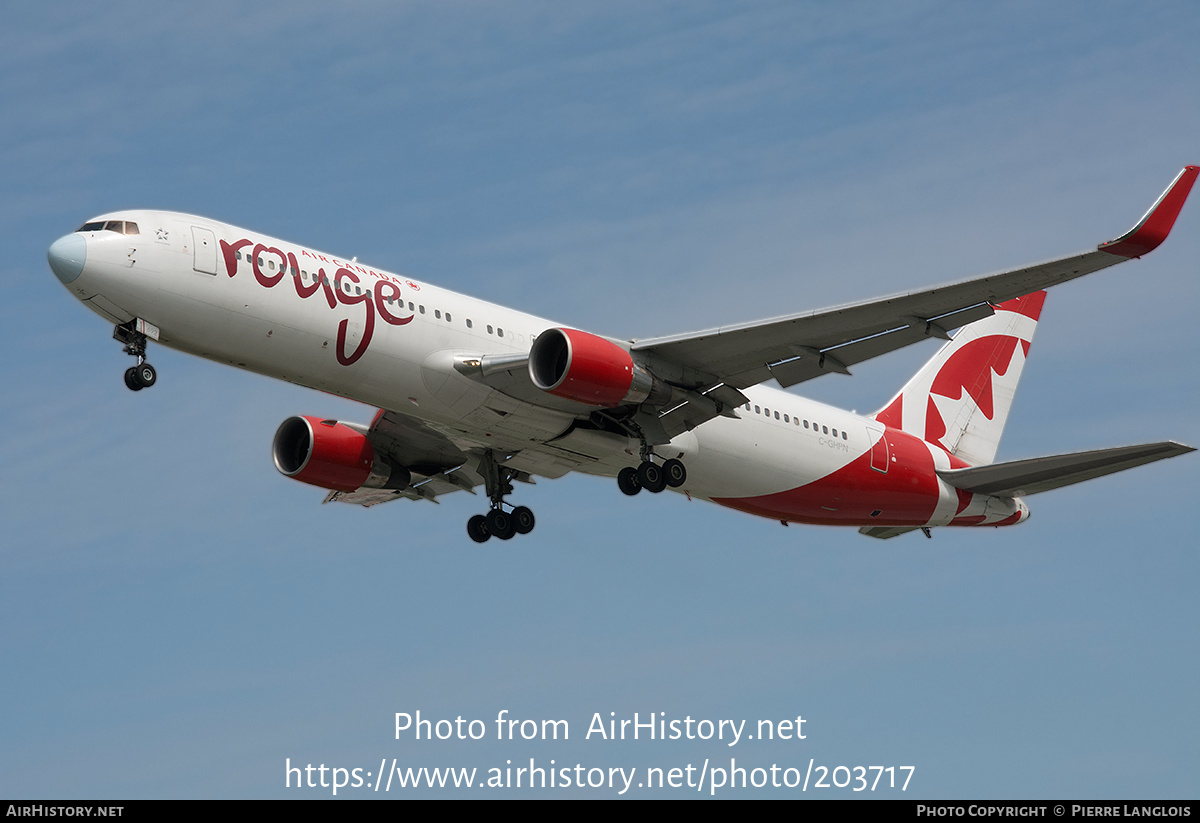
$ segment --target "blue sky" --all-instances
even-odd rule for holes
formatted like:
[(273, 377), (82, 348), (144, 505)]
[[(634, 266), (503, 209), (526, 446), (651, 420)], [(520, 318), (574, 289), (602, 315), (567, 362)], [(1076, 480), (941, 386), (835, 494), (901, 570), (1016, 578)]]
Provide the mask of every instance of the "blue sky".
[[(4, 220), (0, 315), (13, 343), (4, 362), (0, 573), (0, 795), (67, 798), (328, 796), (284, 787), (284, 761), (376, 770), (382, 757), (417, 766), (573, 765), (669, 768), (736, 757), (740, 766), (915, 765), (907, 797), (1195, 797), (1200, 763), (1200, 612), (1193, 516), (1200, 464), (1194, 455), (1030, 499), (1032, 520), (1013, 530), (947, 530), (875, 542), (849, 530), (788, 527), (670, 495), (623, 497), (612, 481), (576, 476), (519, 490), (539, 518), (535, 533), (503, 545), (468, 543), (463, 523), (484, 504), (465, 493), (436, 505), (320, 506), (321, 493), (277, 475), (268, 454), (275, 426), (296, 412), (369, 421), (372, 409), (157, 348), (158, 386), (134, 396), (120, 381), (128, 360), (104, 323), (72, 299), (46, 267), (46, 246), (96, 213), (139, 206), (199, 213), (605, 334), (642, 338), (870, 298), (1084, 250), (1127, 230), (1184, 164), (1200, 162), (1200, 14), (1193, 3), (932, 4), (676, 3), (210, 4), (200, 7), (118, 2), (11, 8), (0, 36), (0, 209)], [(1197, 445), (1200, 207), (1190, 202), (1169, 241), (1152, 256), (1052, 290), (998, 459), (1168, 439)], [(805, 716), (806, 741), (584, 741), (594, 712), (755, 721)], [(394, 713), (491, 721), (504, 708), (515, 718), (568, 719), (568, 742), (394, 740)], [(809, 396), (861, 411), (879, 408), (933, 351), (918, 347), (797, 388)], [(609, 797), (609, 789), (535, 793)]]

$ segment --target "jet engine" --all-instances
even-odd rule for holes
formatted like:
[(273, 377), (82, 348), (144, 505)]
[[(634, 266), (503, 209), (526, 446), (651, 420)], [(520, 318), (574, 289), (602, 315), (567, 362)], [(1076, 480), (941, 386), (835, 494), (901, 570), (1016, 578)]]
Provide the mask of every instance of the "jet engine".
[(284, 475), (305, 483), (332, 490), (353, 491), (361, 488), (402, 489), (409, 485), (412, 476), (405, 468), (395, 465), (378, 455), (367, 436), (357, 428), (335, 420), (306, 416), (294, 416), (284, 421), (277, 430), (273, 444), (273, 454), (276, 467)]
[(574, 329), (553, 328), (539, 334), (532, 346), (529, 357), (529, 374), (535, 386), (553, 395), (604, 408), (647, 402), (661, 405), (670, 398), (672, 388), (635, 362), (629, 351), (604, 338)]

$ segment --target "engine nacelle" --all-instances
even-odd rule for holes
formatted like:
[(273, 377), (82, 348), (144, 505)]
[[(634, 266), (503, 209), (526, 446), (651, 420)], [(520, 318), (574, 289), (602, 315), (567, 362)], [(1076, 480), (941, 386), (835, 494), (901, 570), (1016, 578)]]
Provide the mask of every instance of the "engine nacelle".
[(276, 433), (273, 444), (274, 463), (281, 473), (296, 480), (327, 489), (343, 491), (353, 491), (361, 488), (402, 489), (409, 485), (412, 477), (407, 470), (377, 456), (369, 439), (360, 430), (334, 420), (305, 416), (295, 416), (283, 421)]
[(665, 403), (672, 393), (670, 387), (635, 362), (629, 351), (601, 337), (574, 329), (552, 328), (538, 335), (531, 349), (529, 357), (529, 374), (534, 385), (550, 394), (595, 406), (609, 408), (626, 404)]

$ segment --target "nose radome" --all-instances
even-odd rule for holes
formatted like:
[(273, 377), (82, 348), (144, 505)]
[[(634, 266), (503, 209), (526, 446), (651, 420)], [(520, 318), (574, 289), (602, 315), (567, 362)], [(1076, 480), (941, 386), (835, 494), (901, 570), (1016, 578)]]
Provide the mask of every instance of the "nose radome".
[(78, 234), (70, 234), (59, 239), (52, 244), (48, 251), (48, 261), (51, 268), (60, 281), (65, 284), (69, 284), (81, 275), (86, 259), (86, 240)]

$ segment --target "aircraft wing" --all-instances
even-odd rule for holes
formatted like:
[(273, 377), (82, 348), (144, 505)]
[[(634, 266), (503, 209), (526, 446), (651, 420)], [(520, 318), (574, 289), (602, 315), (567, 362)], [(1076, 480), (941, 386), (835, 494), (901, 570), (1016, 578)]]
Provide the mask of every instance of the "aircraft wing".
[(1049, 262), (920, 291), (808, 313), (795, 314), (757, 322), (727, 326), (694, 333), (635, 341), (632, 347), (674, 378), (672, 382), (710, 396), (713, 390), (745, 388), (774, 378), (785, 388), (832, 371), (849, 374), (849, 366), (920, 341), (929, 336), (948, 338), (948, 331), (992, 314), (991, 305), (1053, 286), (1145, 254), (1157, 247), (1169, 232), (1200, 171), (1200, 166), (1186, 166), (1133, 229), (1120, 237), (1087, 252)]
[(1170, 441), (1156, 443), (1110, 448), (1078, 453), (1050, 456), (961, 469), (939, 470), (938, 475), (949, 484), (965, 491), (996, 496), (1011, 497), (1026, 496), (1058, 488), (1193, 451), (1194, 448)]
[(323, 502), (339, 502), (369, 506), (401, 498), (436, 501), (437, 496), (462, 489), (474, 493), (474, 487), (483, 484), (484, 478), (476, 471), (478, 460), (455, 445), (450, 439), (415, 418), (381, 409), (365, 433), (376, 452), (396, 465), (406, 467), (411, 472), (411, 484), (400, 490), (361, 488), (354, 491), (331, 491)]
[[(734, 408), (748, 402), (741, 389), (773, 379), (786, 388), (829, 372), (849, 373), (850, 366), (931, 337), (949, 339), (949, 331), (993, 314), (993, 305), (1056, 285), (1145, 254), (1157, 247), (1168, 235), (1200, 171), (1200, 166), (1186, 166), (1134, 227), (1120, 237), (1081, 254), (979, 278), (859, 303), (685, 334), (612, 344), (630, 348), (638, 362), (671, 386), (670, 397), (656, 406), (641, 404), (632, 419), (651, 445), (658, 445), (719, 415), (734, 416)], [(517, 400), (542, 408), (577, 415), (591, 414), (596, 408), (580, 401), (558, 398), (536, 387), (530, 379), (527, 354), (486, 354), (475, 357), (455, 357), (448, 366)]]
[(331, 490), (322, 503), (340, 502), (367, 507), (402, 498), (418, 500), (427, 500), (437, 503), (440, 495), (456, 491), (466, 490), (474, 494), (474, 487), (483, 483), (483, 478), (465, 467), (454, 470), (429, 476), (413, 473), (413, 486), (400, 490), (378, 489), (363, 488), (352, 491)]
[(369, 428), (349, 423), (341, 423), (365, 434), (376, 454), (395, 467), (401, 467), (409, 473), (410, 481), (401, 489), (364, 487), (351, 491), (330, 490), (323, 503), (338, 502), (368, 506), (403, 498), (436, 502), (441, 495), (458, 491), (466, 491), (476, 495), (476, 487), (484, 485), (489, 459), (497, 458), (509, 479), (532, 484), (535, 474), (557, 478), (576, 466), (530, 454), (502, 453), (487, 458), (481, 449), (471, 447), (461, 448), (449, 437), (417, 419), (401, 413), (380, 409)]

